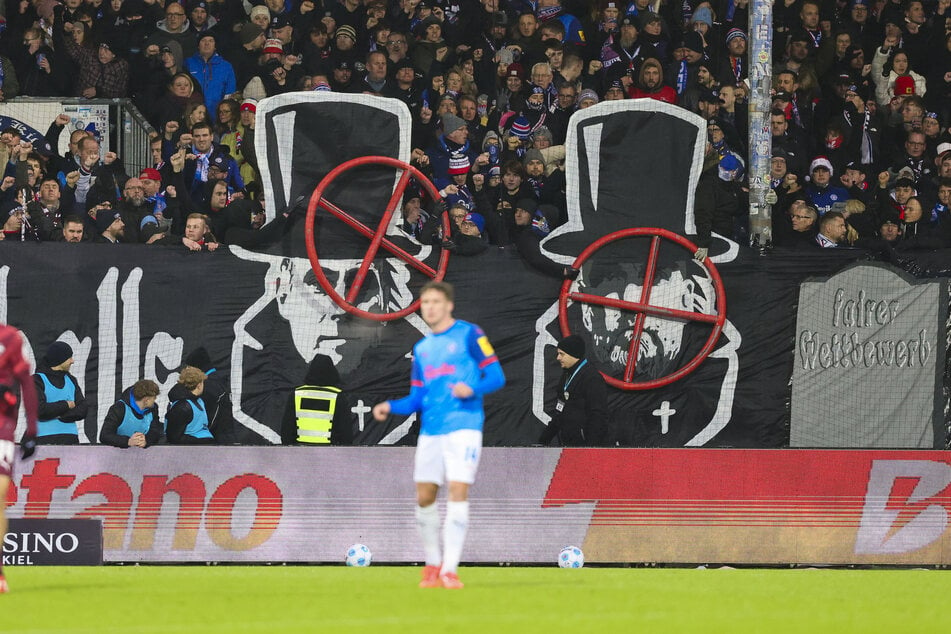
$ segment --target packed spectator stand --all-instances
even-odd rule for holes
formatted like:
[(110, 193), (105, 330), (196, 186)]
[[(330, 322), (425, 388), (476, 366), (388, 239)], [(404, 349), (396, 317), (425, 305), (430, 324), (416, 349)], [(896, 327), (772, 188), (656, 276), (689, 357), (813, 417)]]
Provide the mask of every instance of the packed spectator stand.
[[(0, 191), (5, 240), (52, 240), (176, 244), (198, 251), (224, 244), (256, 245), (261, 227), (269, 240), (293, 220), (293, 210), (272, 210), (266, 215), (254, 149), (256, 102), (270, 95), (305, 90), (377, 94), (405, 101), (413, 117), (413, 159), (460, 212), (446, 237), (418, 197), (406, 197), (402, 228), (418, 239), (474, 256), (489, 246), (516, 245), (532, 262), (540, 238), (565, 221), (564, 143), (571, 113), (604, 100), (650, 98), (685, 107), (708, 120), (705, 208), (696, 210), (700, 229), (747, 241), (748, 34), (750, 0), (593, 2), (546, 0), (265, 0), (198, 0), (182, 4), (157, 0), (25, 0), (8, 3), (0, 43), (0, 97), (130, 98), (156, 132), (151, 142), (152, 167), (128, 173), (121, 158), (84, 130), (66, 130), (70, 117), (57, 117), (46, 132), (52, 154), (23, 143), (16, 129), (0, 130), (0, 154), (6, 168)], [(774, 246), (798, 248), (857, 246), (883, 251), (951, 247), (951, 134), (951, 14), (948, 0), (777, 1), (774, 8), (771, 192)], [(825, 214), (835, 211), (846, 219), (844, 236), (820, 233)], [(56, 150), (62, 134), (69, 134), (69, 151), (60, 156)]]

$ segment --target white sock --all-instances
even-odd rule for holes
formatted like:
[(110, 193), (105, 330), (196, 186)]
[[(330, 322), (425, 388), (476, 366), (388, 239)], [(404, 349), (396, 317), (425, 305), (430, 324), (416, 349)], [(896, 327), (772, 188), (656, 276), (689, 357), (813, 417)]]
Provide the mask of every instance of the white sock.
[(469, 501), (448, 501), (446, 518), (443, 530), (444, 552), (441, 573), (456, 572), (457, 570), (466, 536), (469, 518)]
[(426, 507), (417, 506), (415, 515), (418, 532), (422, 540), (425, 554), (425, 564), (428, 566), (439, 566), (441, 561), (441, 555), (439, 539), (439, 534), (440, 522), (437, 503), (434, 503)]

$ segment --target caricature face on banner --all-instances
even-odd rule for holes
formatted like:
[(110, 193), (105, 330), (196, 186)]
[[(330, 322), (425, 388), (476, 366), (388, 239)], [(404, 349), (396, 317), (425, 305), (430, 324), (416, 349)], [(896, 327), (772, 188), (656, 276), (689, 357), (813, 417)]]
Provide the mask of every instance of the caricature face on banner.
[[(189, 352), (200, 346), (207, 349), (220, 384), (229, 386), (238, 443), (276, 443), (288, 399), (317, 353), (331, 357), (341, 375), (358, 444), (412, 443), (414, 416), (375, 423), (368, 414), (375, 403), (408, 393), (413, 345), (429, 331), (417, 313), (383, 323), (352, 314), (331, 300), (330, 291), (346, 298), (363, 261), (370, 240), (334, 216), (320, 211), (315, 218), (315, 244), (327, 288), (321, 287), (305, 248), (304, 221), (296, 219), (278, 242), (255, 251), (234, 246), (211, 253), (192, 253), (173, 247), (134, 247), (106, 250), (96, 245), (44, 244), (35, 249), (15, 244), (0, 248), (0, 317), (25, 332), (28, 359), (38, 359), (55, 339), (68, 342), (76, 356), (73, 372), (90, 403), (88, 418), (79, 423), (81, 441), (95, 443), (104, 417), (123, 389), (144, 377), (159, 382), (164, 400)], [(566, 301), (565, 324), (586, 341), (589, 362), (610, 377), (623, 381), (633, 343), (638, 351), (630, 381), (658, 383), (695, 359), (711, 337), (710, 317), (723, 310), (709, 272), (668, 235), (654, 254), (649, 235), (600, 240), (621, 230), (660, 229), (682, 236), (694, 234), (693, 197), (702, 162), (704, 121), (684, 110), (651, 100), (625, 100), (585, 108), (570, 120), (567, 148), (567, 223), (555, 229), (540, 246), (550, 259), (568, 265), (594, 244), (569, 291), (703, 316), (706, 320), (672, 319), (572, 300)], [(621, 445), (664, 447), (695, 446), (778, 447), (789, 445), (788, 410), (797, 299), (802, 279), (833, 273), (856, 257), (845, 250), (803, 256), (775, 252), (765, 259), (715, 234), (710, 251), (726, 291), (725, 324), (709, 355), (677, 382), (636, 391), (608, 389), (610, 423)], [(507, 377), (506, 387), (486, 398), (485, 445), (524, 446), (536, 443), (550, 420), (561, 374), (554, 351), (561, 334), (558, 297), (562, 282), (530, 266), (515, 249), (491, 248), (476, 256), (450, 258), (446, 279), (455, 286), (455, 316), (481, 325), (495, 348)], [(410, 153), (410, 116), (402, 102), (379, 97), (316, 92), (281, 95), (259, 103), (258, 147), (266, 207), (272, 217), (310, 194), (327, 173), (352, 158), (376, 154), (406, 162)], [(350, 305), (371, 313), (392, 313), (411, 306), (427, 276), (382, 249), (366, 270), (366, 279)], [(397, 183), (398, 171), (377, 165), (344, 171), (324, 196), (366, 228), (376, 229)], [(440, 251), (401, 233), (396, 213), (384, 230), (385, 238), (432, 267)]]
[[(551, 259), (568, 264), (595, 240), (621, 230), (637, 227), (665, 229), (680, 235), (695, 234), (694, 195), (703, 159), (705, 123), (697, 116), (675, 107), (639, 99), (600, 104), (576, 113), (569, 122), (567, 169), (568, 222), (554, 231), (542, 244)], [(632, 443), (669, 446), (706, 444), (729, 423), (739, 364), (736, 352), (742, 338), (729, 321), (701, 376), (717, 365), (721, 386), (719, 397), (711, 407), (688, 403), (690, 376), (670, 386), (638, 392), (613, 392), (612, 400), (621, 418), (615, 422), (622, 440)], [(641, 302), (649, 240), (628, 239), (607, 244), (586, 262), (571, 290), (631, 302)], [(646, 315), (640, 337), (633, 383), (663, 378), (682, 367), (700, 352), (710, 327), (676, 319)], [(692, 260), (691, 253), (669, 242), (658, 251), (657, 270), (650, 293), (650, 305), (709, 315), (716, 313), (713, 284), (704, 268)], [(599, 306), (571, 303), (567, 317), (573, 333), (582, 334), (589, 343), (589, 356), (609, 377), (623, 378), (635, 325), (635, 313)], [(554, 323), (540, 321), (536, 355), (536, 371), (561, 333)], [(710, 259), (717, 264), (733, 261), (738, 251), (735, 242), (716, 235)], [(536, 398), (532, 408), (540, 419), (548, 421), (550, 409)], [(554, 305), (545, 315), (555, 316)]]
[[(234, 246), (231, 251), (241, 259), (266, 264), (262, 295), (236, 323), (232, 360), (232, 391), (238, 421), (262, 436), (276, 441), (276, 435), (259, 412), (270, 411), (271, 390), (248, 392), (243, 379), (255, 368), (265, 371), (282, 368), (280, 379), (296, 385), (302, 380), (306, 366), (316, 354), (329, 355), (343, 376), (352, 376), (361, 366), (374, 364), (366, 355), (371, 348), (378, 354), (395, 346), (395, 359), (405, 358), (425, 327), (416, 314), (399, 321), (404, 325), (391, 327), (349, 315), (321, 287), (304, 250), (303, 222), (297, 224), (280, 248), (257, 253)], [(260, 134), (256, 138), (268, 213), (273, 216), (303, 196), (308, 202), (316, 185), (334, 168), (352, 158), (369, 155), (385, 156), (408, 162), (411, 125), (408, 109), (399, 101), (365, 96), (312, 92), (268, 98), (257, 105)], [(325, 212), (318, 210), (314, 240), (323, 273), (336, 293), (344, 297), (359, 268), (370, 241)], [(375, 228), (396, 184), (393, 169), (368, 167), (343, 173), (324, 196), (365, 226)], [(394, 312), (410, 305), (422, 281), (410, 273), (408, 266), (397, 258), (378, 256), (372, 264), (354, 306), (372, 313)], [(386, 235), (423, 261), (432, 256), (432, 249), (408, 238), (397, 229), (400, 219), (396, 213)], [(296, 361), (262, 365), (249, 359), (250, 350), (262, 351), (268, 359), (276, 346)], [(276, 340), (289, 338), (293, 348), (276, 344), (274, 324), (267, 316), (276, 307), (280, 322), (286, 323)], [(260, 337), (255, 322), (265, 320), (269, 325)], [(337, 132), (327, 136), (328, 128)]]

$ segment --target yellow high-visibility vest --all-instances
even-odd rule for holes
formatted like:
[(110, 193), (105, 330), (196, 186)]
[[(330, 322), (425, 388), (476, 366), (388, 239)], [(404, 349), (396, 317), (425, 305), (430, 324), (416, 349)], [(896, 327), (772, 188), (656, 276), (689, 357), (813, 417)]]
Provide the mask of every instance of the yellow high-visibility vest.
[(331, 440), (332, 423), (340, 388), (325, 386), (309, 386), (305, 385), (295, 389), (295, 402), (297, 433), (297, 441), (302, 443), (315, 444), (329, 444)]

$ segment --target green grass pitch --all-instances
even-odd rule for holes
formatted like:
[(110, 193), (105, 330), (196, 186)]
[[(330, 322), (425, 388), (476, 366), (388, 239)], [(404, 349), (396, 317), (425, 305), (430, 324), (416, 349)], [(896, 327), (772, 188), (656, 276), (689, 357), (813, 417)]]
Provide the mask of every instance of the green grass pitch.
[(9, 568), (6, 572), (13, 592), (0, 596), (0, 631), (7, 633), (170, 633), (385, 632), (502, 634), (509, 632), (569, 632), (576, 634), (615, 632), (811, 632), (938, 632), (951, 624), (946, 598), (951, 590), (951, 572), (933, 570), (725, 569), (587, 568), (577, 570), (513, 567), (474, 567), (460, 569), (465, 590), (417, 589), (420, 568), (376, 566), (360, 569), (337, 566), (109, 566), (96, 568), (64, 567)]

